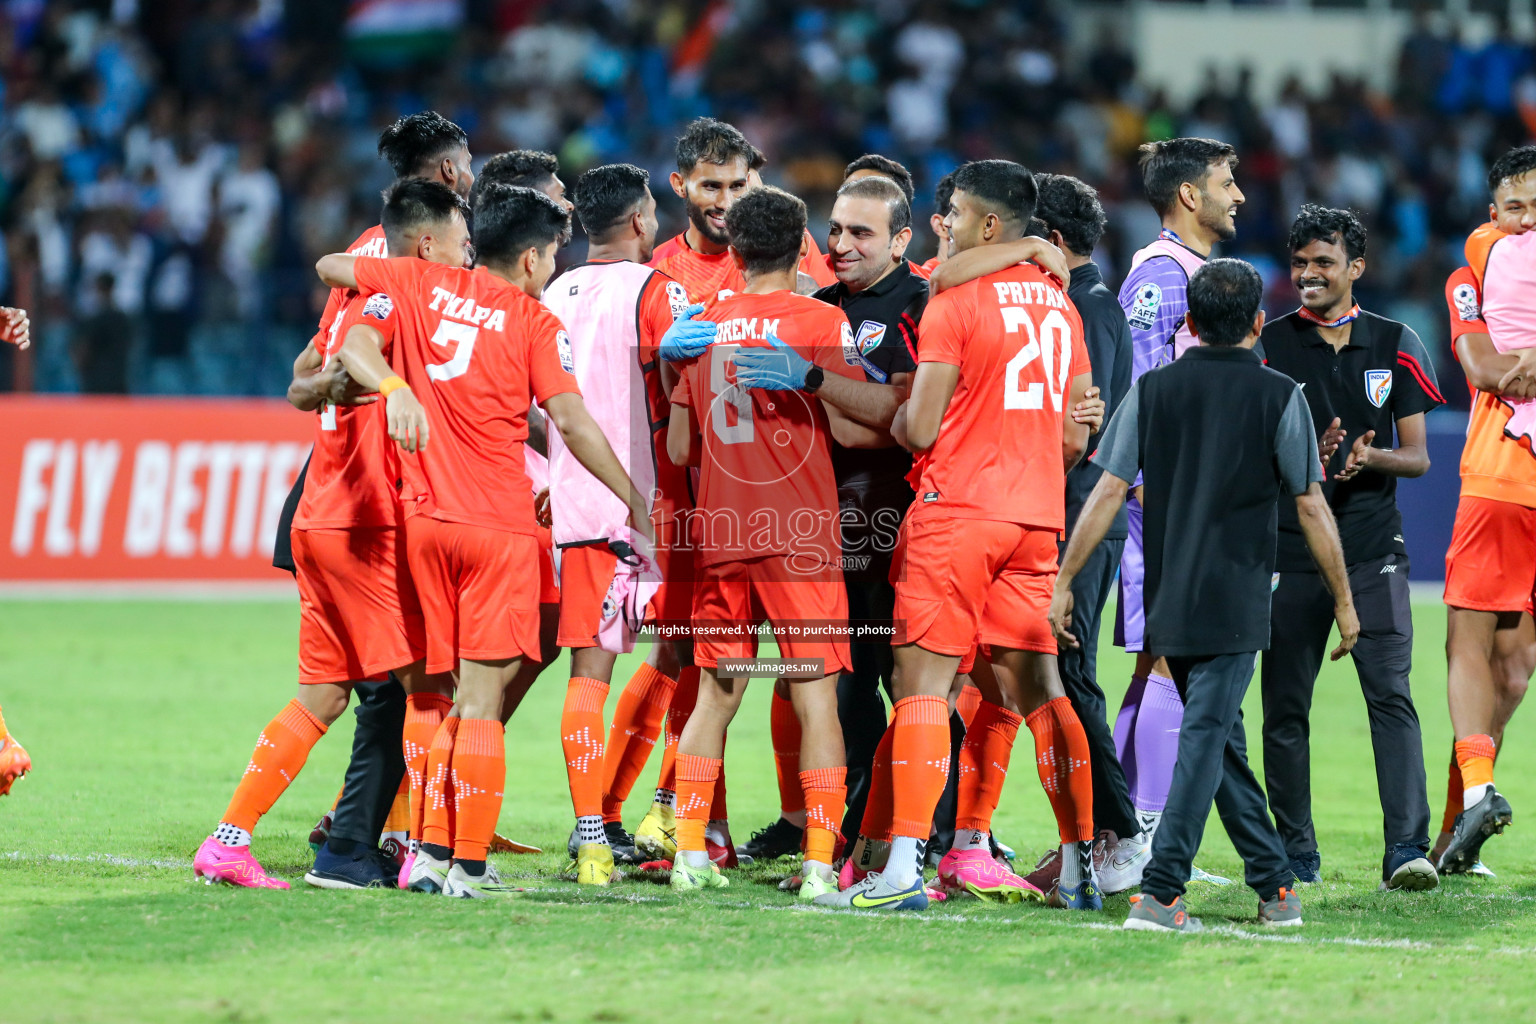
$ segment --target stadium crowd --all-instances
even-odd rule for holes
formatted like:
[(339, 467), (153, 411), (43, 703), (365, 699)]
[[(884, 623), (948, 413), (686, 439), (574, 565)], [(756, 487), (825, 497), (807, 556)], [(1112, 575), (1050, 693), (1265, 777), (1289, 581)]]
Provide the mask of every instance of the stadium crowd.
[[(1457, 141), (1435, 218), (1404, 178), (1418, 151), (1398, 146), (1357, 84), (1277, 119), (1214, 89), (1160, 131), (1155, 96), (1137, 114), (1134, 179), (1120, 175), (1115, 130), (1066, 131), (1124, 107), (1135, 82), (1124, 52), (1106, 38), (1092, 56), (1118, 88), (1068, 86), (1015, 11), (950, 22), (923, 4), (892, 32), (872, 97), (893, 131), (830, 119), (815, 136), (754, 98), (857, 87), (858, 48), (876, 37), (816, 11), (800, 12), (781, 60), (730, 55), (755, 23), (720, 7), (676, 23), (666, 117), (709, 94), (744, 123), (694, 116), (639, 167), (600, 126), (637, 121), (622, 51), (552, 12), (507, 32), (500, 66), (593, 98), (575, 131), (478, 161), (479, 130), (427, 109), (390, 121), (374, 142), (389, 181), (376, 227), (314, 236), (319, 323), (285, 375), (289, 403), (315, 416), (315, 446), (285, 509), (274, 562), (295, 572), (301, 601), (298, 692), (264, 728), (224, 813), (193, 858), (198, 879), (286, 890), (253, 856), (253, 831), (354, 696), (359, 720), (343, 793), (315, 830), (309, 884), (492, 899), (516, 894), (489, 859), (506, 786), (503, 727), (537, 676), (566, 648), (571, 669), (559, 726), (572, 802), (571, 877), (599, 887), (654, 869), (680, 894), (725, 887), (739, 863), (799, 857), (783, 888), (817, 907), (890, 911), (964, 897), (1090, 911), (1135, 886), (1127, 930), (1200, 931), (1183, 898), (1191, 885), (1231, 885), (1193, 865), (1213, 802), (1242, 861), (1262, 925), (1301, 925), (1299, 886), (1320, 880), (1322, 850), (1311, 817), (1307, 716), (1322, 660), (1352, 655), (1369, 716), (1382, 818), (1381, 890), (1431, 891), (1442, 873), (1489, 874), (1480, 851), (1514, 819), (1493, 778), (1497, 748), (1536, 668), (1536, 300), (1536, 148), (1492, 141), (1521, 137), (1522, 50), (1498, 38), (1468, 69), (1454, 44), (1411, 37), (1403, 61), (1430, 78), (1398, 98), (1420, 117), (1484, 125), (1496, 159)], [(100, 160), (80, 193), (99, 197), (77, 259), (95, 258), (73, 352), (82, 379), (120, 383), (128, 369), (91, 362), (123, 325), (126, 269), (142, 268), (143, 318), (179, 315), (190, 353), (194, 317), (170, 299), (209, 290), (231, 332), (283, 304), (257, 267), (286, 215), (260, 139), (240, 137), (232, 150), (188, 131), (175, 97), (120, 155), (56, 146), (82, 127), (43, 83), (17, 111), (30, 159), (52, 142), (58, 165), (36, 164), (28, 189)], [(1411, 693), (1412, 613), (1396, 481), (1428, 470), (1425, 416), (1444, 403), (1431, 352), (1379, 284), (1443, 295), (1453, 349), (1474, 392), (1446, 577), (1448, 697), (1455, 738), (1439, 835), (1433, 835), (1423, 744)], [(748, 676), (775, 678), (771, 722), (781, 815), (741, 845), (730, 837), (723, 749)], [(1061, 840), (1024, 876), (990, 829), (1016, 740), (1027, 726)], [(1115, 640), (1137, 659), (1112, 727), (1093, 657), (1110, 586), (1118, 587)], [(196, 59), (283, 50), (260, 5), (240, 9), (247, 40), (204, 18)], [(45, 26), (61, 44), (20, 53), (101, 57), (119, 40), (84, 8)], [(958, 73), (977, 31), (1019, 42), (1004, 78), (981, 87)], [(1248, 766), (1241, 706), (1262, 652), (1264, 788)], [(970, 119), (1007, 93), (1079, 108), (1073, 118)], [(36, 326), (7, 306), (0, 334), (20, 351), (47, 350), (48, 299), (36, 294)], [(655, 798), (633, 834), (623, 806), (655, 746), (664, 748)], [(607, 715), (614, 670), (645, 625), (656, 638)], [(29, 765), (0, 722), (0, 796)], [(784, 184), (833, 196), (823, 230), (801, 198), (770, 183), (776, 155)], [(1121, 222), (1083, 177), (1029, 169), (1017, 159), (1101, 172)], [(1250, 203), (1260, 212), (1250, 261), (1213, 252), (1247, 233)], [(657, 194), (663, 174), (686, 216), (664, 231)], [(782, 660), (759, 661), (755, 637), (769, 624)], [(145, 240), (123, 202), (165, 233)], [(884, 145), (843, 164), (832, 147)], [(913, 198), (935, 176), (930, 219)], [(586, 248), (559, 266), (579, 227)], [(1435, 226), (1462, 239), (1452, 259)]]
[[(962, 160), (1001, 155), (1096, 183), (1111, 217), (1098, 257), (1111, 280), (1120, 278), (1149, 223), (1133, 159), (1140, 140), (1185, 135), (1230, 139), (1245, 156), (1245, 228), (1230, 251), (1259, 265), (1277, 302), (1285, 286), (1275, 255), (1289, 228), (1289, 214), (1305, 199), (1358, 211), (1371, 231), (1376, 254), (1365, 297), (1427, 338), (1437, 361), (1449, 361), (1448, 339), (1435, 309), (1436, 284), (1459, 259), (1459, 227), (1480, 208), (1482, 179), (1492, 158), (1531, 133), (1536, 101), (1530, 46), (1502, 32), (1477, 49), (1425, 21), (1404, 42), (1393, 95), (1380, 95), (1344, 72), (1315, 94), (1292, 82), (1272, 104), (1257, 101), (1244, 74), (1227, 81), (1213, 75), (1194, 101), (1178, 106), (1139, 79), (1133, 42), (1112, 29), (1071, 50), (1060, 2), (984, 5), (938, 0), (852, 5), (575, 0), (569, 3), (450, 1), (444, 30), (387, 46), (347, 27), (347, 5), (218, 0), (211, 2), (11, 1), (2, 6), (0, 155), (0, 295), (33, 311), (39, 343), (20, 384), (39, 390), (275, 394), (319, 301), (308, 271), (314, 257), (347, 241), (387, 182), (371, 152), (379, 130), (399, 114), (432, 106), (473, 132), (479, 153), (521, 148), (554, 151), (570, 173), (620, 158), (665, 175), (677, 127), (699, 113), (739, 123), (770, 157), (765, 178), (805, 197), (819, 223), (848, 160), (862, 152), (888, 153), (914, 170), (919, 221), (930, 212), (933, 185)], [(0, 388), (17, 384), (12, 360), (0, 358)], [(664, 227), (678, 226), (673, 205), (662, 204)], [(931, 238), (919, 236), (916, 251), (931, 255)]]

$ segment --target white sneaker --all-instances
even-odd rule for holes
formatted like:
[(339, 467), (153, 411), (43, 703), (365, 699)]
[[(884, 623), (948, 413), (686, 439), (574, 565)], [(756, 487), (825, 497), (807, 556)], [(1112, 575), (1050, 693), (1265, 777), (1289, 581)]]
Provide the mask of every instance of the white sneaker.
[(1113, 894), (1125, 891), (1140, 884), (1146, 866), (1150, 859), (1151, 838), (1145, 832), (1126, 838), (1116, 838), (1112, 832), (1106, 832), (1096, 841), (1093, 856), (1094, 868), (1103, 894)]
[(448, 872), (442, 891), (444, 896), (462, 898), (485, 898), (514, 896), (526, 891), (522, 888), (503, 885), (494, 867), (487, 863), (484, 873), (478, 876), (471, 875), (456, 861)]
[(449, 860), (438, 860), (419, 848), (409, 874), (406, 888), (412, 891), (430, 894), (441, 894), (451, 865)]

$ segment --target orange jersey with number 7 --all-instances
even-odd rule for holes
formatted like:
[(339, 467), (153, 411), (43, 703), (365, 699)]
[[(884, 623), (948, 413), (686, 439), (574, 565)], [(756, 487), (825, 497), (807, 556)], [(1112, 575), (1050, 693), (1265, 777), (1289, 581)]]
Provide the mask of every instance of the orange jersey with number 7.
[(470, 271), (411, 258), (379, 259), (359, 257), (353, 270), (362, 294), (387, 293), (395, 305), (395, 365), (426, 412), (429, 444), (415, 455), (401, 455), (405, 514), (523, 534), (537, 535), (524, 454), (529, 403), (580, 390), (570, 368), (569, 343), (559, 319), (535, 299), (481, 267)]
[(1023, 263), (940, 293), (929, 302), (920, 324), (917, 361), (958, 365), (959, 383), (943, 416), (936, 443), (915, 461), (912, 478), (916, 495), (908, 519), (942, 518), (985, 519), (1056, 530), (1065, 528), (1063, 432), (1074, 377), (1091, 372), (1081, 318), (1061, 288), (1038, 266)]

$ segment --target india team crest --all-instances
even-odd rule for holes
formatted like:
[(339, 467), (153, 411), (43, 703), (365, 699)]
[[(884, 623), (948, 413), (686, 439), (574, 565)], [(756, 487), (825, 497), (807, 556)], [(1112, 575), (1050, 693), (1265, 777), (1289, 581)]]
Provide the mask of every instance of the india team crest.
[(1375, 407), (1382, 408), (1392, 389), (1392, 370), (1366, 370), (1365, 375), (1365, 385), (1368, 398)]
[(865, 321), (860, 324), (856, 337), (856, 346), (860, 355), (866, 356), (880, 345), (887, 330), (886, 325), (873, 321)]

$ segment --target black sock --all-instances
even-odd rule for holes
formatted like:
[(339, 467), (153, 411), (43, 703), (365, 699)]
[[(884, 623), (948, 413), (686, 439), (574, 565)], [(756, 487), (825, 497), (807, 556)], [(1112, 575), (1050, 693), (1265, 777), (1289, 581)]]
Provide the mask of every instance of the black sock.
[(423, 842), (420, 847), (420, 852), (424, 853), (436, 860), (450, 860), (452, 857), (452, 848), (442, 845)]
[(465, 872), (473, 876), (479, 876), (484, 874), (486, 869), (486, 860), (474, 860), (458, 859), (454, 862)]

